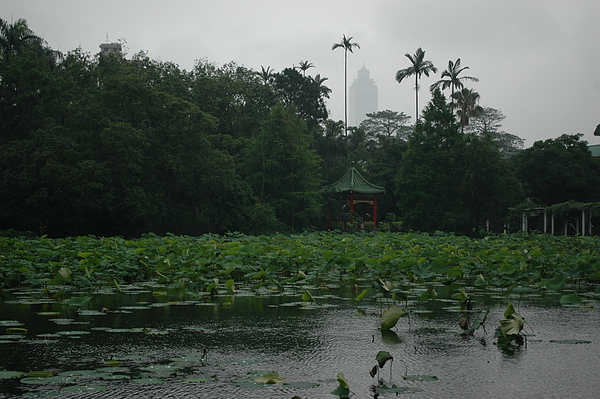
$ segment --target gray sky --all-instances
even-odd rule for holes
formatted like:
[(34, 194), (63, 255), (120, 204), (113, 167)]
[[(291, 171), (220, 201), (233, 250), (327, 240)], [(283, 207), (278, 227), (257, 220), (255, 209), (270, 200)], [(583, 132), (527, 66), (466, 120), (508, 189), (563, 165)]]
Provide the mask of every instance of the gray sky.
[(362, 46), (349, 55), (349, 86), (363, 65), (370, 71), (379, 91), (379, 108), (405, 112), (414, 118), (414, 80), (397, 83), (394, 78), (397, 71), (411, 65), (405, 55), (421, 47), (438, 69), (438, 74), (422, 79), (419, 102), (421, 110), (430, 99), (428, 87), (438, 79), (450, 60), (461, 58), (463, 66), (470, 66), (465, 74), (479, 78), (479, 82), (466, 82), (466, 86), (481, 93), (480, 105), (501, 110), (507, 117), (503, 123), (503, 129), (526, 140), (527, 147), (535, 141), (557, 137), (562, 134), (584, 133), (584, 139), (593, 144), (600, 144), (600, 137), (594, 137), (593, 132), (600, 119), (600, 0), (362, 0), (112, 0), (96, 1), (74, 0), (1, 0), (0, 17), (6, 20), (24, 18), (35, 33), (45, 38), (50, 47), (65, 52), (81, 47), (83, 51), (95, 54), (108, 34), (109, 42), (126, 39), (129, 55), (145, 50), (152, 59), (172, 62), (189, 71), (198, 59), (206, 59), (219, 65), (232, 61), (255, 70), (269, 66), (278, 72), (305, 59), (316, 66), (307, 72), (329, 78), (325, 85), (333, 90), (328, 105), (332, 119), (343, 120), (343, 49), (331, 50), (332, 44), (340, 41), (344, 33)]

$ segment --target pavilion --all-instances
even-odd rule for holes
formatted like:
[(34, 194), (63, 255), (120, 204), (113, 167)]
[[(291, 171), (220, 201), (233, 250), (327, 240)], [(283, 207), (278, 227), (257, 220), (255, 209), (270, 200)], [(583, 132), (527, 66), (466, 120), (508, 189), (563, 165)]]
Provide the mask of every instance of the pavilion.
[(351, 217), (354, 213), (356, 202), (369, 203), (373, 205), (373, 219), (374, 227), (377, 228), (377, 195), (386, 193), (383, 187), (371, 183), (366, 180), (355, 167), (351, 167), (339, 180), (329, 185), (323, 187), (324, 191), (329, 193), (333, 193), (341, 199), (349, 202)]

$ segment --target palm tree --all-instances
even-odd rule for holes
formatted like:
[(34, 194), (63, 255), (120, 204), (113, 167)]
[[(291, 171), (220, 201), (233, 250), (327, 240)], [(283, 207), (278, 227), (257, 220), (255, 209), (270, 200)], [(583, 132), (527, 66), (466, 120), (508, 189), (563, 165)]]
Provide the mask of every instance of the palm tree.
[(314, 68), (314, 65), (308, 61), (302, 61), (301, 59), (300, 64), (300, 66), (296, 68), (302, 71), (304, 76), (306, 76), (306, 71), (311, 68)]
[(330, 94), (332, 90), (328, 87), (323, 85), (323, 83), (329, 78), (323, 77), (322, 79), (320, 74), (318, 74), (314, 77), (315, 78), (311, 77), (310, 78), (317, 88), (320, 94), (325, 98), (329, 98), (329, 94)]
[(268, 84), (272, 81), (273, 77), (273, 70), (269, 65), (265, 70), (264, 66), (261, 65), (261, 71), (256, 73), (263, 81), (264, 84)]
[(458, 76), (465, 70), (470, 68), (466, 66), (461, 68), (461, 59), (459, 58), (454, 62), (450, 60), (448, 63), (448, 68), (442, 72), (441, 77), (442, 78), (430, 86), (431, 91), (440, 86), (442, 90), (449, 88), (451, 88), (451, 94), (452, 108), (454, 109), (455, 105), (454, 96), (455, 92), (464, 88), (462, 81), (467, 80), (478, 82), (479, 79), (469, 76)]
[(356, 42), (352, 42), (353, 37), (346, 37), (344, 33), (341, 42), (333, 44), (332, 50), (339, 48), (343, 48), (345, 56), (344, 57), (345, 62), (344, 77), (344, 113), (344, 134), (345, 136), (348, 128), (347, 119), (347, 54), (349, 50), (352, 54), (354, 48), (360, 49), (360, 45)]
[(41, 47), (45, 42), (43, 39), (37, 36), (28, 28), (26, 20), (21, 18), (13, 23), (0, 19), (0, 54), (5, 61), (9, 61), (10, 57), (13, 53), (17, 53), (21, 51), (22, 47), (30, 46), (33, 47)]
[(475, 117), (481, 114), (485, 110), (478, 103), (480, 98), (480, 94), (470, 89), (464, 88), (460, 91), (456, 92), (453, 96), (456, 102), (458, 108), (457, 113), (460, 119), (461, 127), (464, 131), (464, 126), (468, 126), (470, 117)]
[(414, 56), (407, 53), (405, 55), (411, 62), (412, 66), (399, 70), (396, 74), (396, 80), (400, 83), (404, 79), (413, 75), (415, 76), (416, 105), (416, 116), (415, 121), (418, 122), (419, 109), (418, 106), (418, 92), (419, 88), (418, 81), (422, 74), (428, 77), (430, 73), (436, 73), (437, 69), (432, 62), (424, 59), (425, 52), (420, 47), (415, 52)]

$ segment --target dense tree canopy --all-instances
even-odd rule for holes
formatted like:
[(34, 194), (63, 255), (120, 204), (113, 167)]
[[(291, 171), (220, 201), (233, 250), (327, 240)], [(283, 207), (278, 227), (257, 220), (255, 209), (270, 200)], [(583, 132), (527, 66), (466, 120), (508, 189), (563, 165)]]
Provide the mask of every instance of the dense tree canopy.
[(526, 196), (541, 205), (550, 205), (571, 200), (582, 202), (595, 202), (600, 201), (600, 160), (592, 158), (586, 142), (581, 140), (582, 134), (569, 135), (565, 134), (555, 139), (551, 139), (535, 142), (532, 147), (517, 153), (511, 160), (515, 166), (516, 174), (524, 183)]
[[(510, 158), (522, 145), (522, 140), (501, 130), (502, 112), (477, 106), (477, 101), (458, 103), (465, 128), (462, 132), (454, 111), (438, 89), (423, 114), (423, 120), (411, 127), (406, 113), (390, 110), (374, 112), (359, 126), (345, 131), (344, 121), (328, 120), (327, 100), (331, 93), (323, 75), (310, 76), (313, 64), (303, 60), (299, 71), (292, 66), (279, 72), (267, 67), (258, 72), (232, 62), (221, 66), (202, 59), (188, 72), (172, 63), (152, 60), (143, 51), (126, 58), (123, 54), (91, 55), (78, 49), (63, 55), (53, 50), (20, 19), (11, 24), (0, 19), (0, 230), (43, 231), (51, 235), (96, 234), (135, 235), (150, 231), (192, 234), (235, 231), (250, 233), (312, 229), (326, 226), (328, 216), (321, 186), (336, 181), (352, 166), (358, 168), (366, 179), (387, 189), (379, 199), (379, 217), (401, 220), (403, 228), (426, 231), (443, 230), (471, 234), (489, 221), (499, 227), (510, 206), (521, 203), (526, 196), (546, 205), (568, 200), (599, 201), (600, 167), (578, 135), (540, 142)], [(399, 71), (398, 81), (415, 74), (415, 79), (436, 71), (419, 48), (407, 69)], [(464, 69), (457, 60), (437, 84), (442, 87), (473, 78), (458, 76)], [(356, 44), (344, 36), (351, 48)]]
[(509, 204), (506, 193), (515, 193), (514, 187), (509, 187), (510, 171), (492, 144), (476, 136), (461, 133), (451, 107), (446, 101), (439, 89), (435, 89), (431, 102), (424, 110), (422, 123), (418, 123), (414, 131), (409, 137), (407, 149), (403, 156), (398, 173), (396, 195), (399, 199), (399, 205), (406, 228), (423, 231), (445, 230), (465, 234), (471, 234), (481, 227), (484, 222), (503, 212)]

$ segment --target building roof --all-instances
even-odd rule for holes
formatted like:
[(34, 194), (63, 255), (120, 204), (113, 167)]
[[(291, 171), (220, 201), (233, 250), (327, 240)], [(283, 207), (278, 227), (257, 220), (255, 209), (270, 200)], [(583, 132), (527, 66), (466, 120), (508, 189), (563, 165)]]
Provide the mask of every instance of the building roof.
[(355, 167), (351, 167), (344, 175), (341, 179), (331, 184), (324, 187), (325, 191), (341, 193), (343, 192), (347, 192), (363, 194), (374, 194), (385, 193), (385, 189), (369, 182), (363, 177)]
[(594, 158), (600, 158), (600, 144), (597, 144), (593, 145), (588, 145), (588, 148)]

